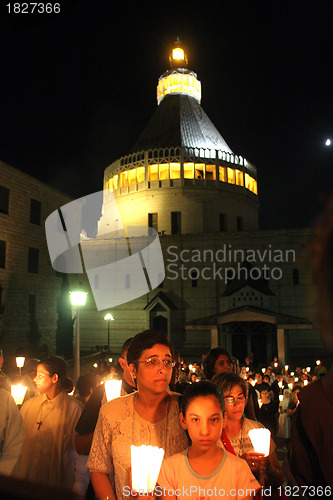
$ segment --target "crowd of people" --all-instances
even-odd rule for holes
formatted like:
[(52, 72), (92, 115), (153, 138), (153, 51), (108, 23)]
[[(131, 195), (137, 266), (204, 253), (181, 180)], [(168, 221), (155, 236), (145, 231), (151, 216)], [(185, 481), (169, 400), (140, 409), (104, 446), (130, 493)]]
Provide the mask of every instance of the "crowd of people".
[[(333, 446), (333, 366), (329, 371), (319, 362), (314, 370), (298, 368), (293, 373), (275, 357), (269, 367), (258, 370), (250, 353), (242, 365), (222, 347), (213, 348), (197, 363), (187, 366), (164, 333), (156, 330), (144, 330), (124, 343), (119, 360), (122, 382), (121, 396), (107, 402), (106, 387), (95, 374), (82, 375), (77, 384), (77, 394), (71, 395), (74, 385), (67, 375), (67, 364), (60, 358), (54, 355), (42, 360), (29, 360), (26, 366), (25, 382), (29, 389), (20, 411), (10, 394), (10, 380), (2, 370), (3, 354), (0, 349), (0, 498), (59, 498), (59, 492), (55, 496), (54, 488), (66, 488), (65, 499), (79, 498), (76, 493), (100, 500), (119, 500), (137, 496), (203, 500), (225, 496), (236, 498), (283, 498), (287, 497), (324, 498), (332, 496), (333, 478), (332, 450)], [(318, 286), (318, 299), (323, 339), (329, 347), (333, 348), (333, 199), (318, 230), (314, 251), (314, 278)], [(133, 490), (131, 476), (131, 445), (151, 445), (164, 449), (164, 457), (154, 490), (144, 494)], [(255, 452), (250, 431), (266, 427), (271, 434), (268, 454)], [(280, 437), (289, 448), (283, 469), (276, 453), (276, 443)], [(100, 375), (109, 375), (104, 363)], [(13, 483), (5, 481), (10, 476), (18, 479)], [(31, 490), (31, 484), (38, 485), (38, 490)], [(3, 494), (11, 489), (10, 496)]]
[[(104, 383), (109, 377), (119, 377), (119, 372), (105, 362), (99, 363), (97, 371), (84, 374), (78, 380), (76, 390), (72, 396), (73, 383), (67, 376), (67, 365), (61, 358), (54, 356), (41, 361), (36, 359), (28, 360), (23, 378), (29, 389), (24, 403), (19, 411), (9, 393), (10, 380), (2, 371), (0, 397), (0, 436), (1, 440), (0, 473), (51, 487), (64, 487), (85, 496), (102, 500), (126, 498), (131, 486), (131, 445), (139, 446), (143, 444), (162, 447), (165, 457), (156, 488), (164, 492), (177, 491), (195, 484), (197, 488), (212, 490), (213, 484), (226, 491), (231, 488), (237, 492), (250, 492), (245, 494), (236, 494), (235, 498), (251, 497), (269, 491), (268, 497), (283, 496), (283, 488), (288, 483), (294, 486), (298, 483), (288, 461), (284, 472), (276, 454), (276, 444), (282, 440), (286, 449), (291, 444), (293, 424), (304, 387), (320, 384), (327, 371), (320, 362), (314, 370), (297, 367), (293, 373), (275, 358), (267, 368), (257, 369), (252, 354), (245, 358), (243, 366), (222, 347), (213, 348), (196, 363), (187, 365), (162, 332), (147, 329), (124, 343), (119, 359), (122, 384), (121, 396), (108, 402)], [(271, 442), (268, 457), (255, 453), (248, 431), (262, 427), (271, 431)], [(322, 487), (332, 486), (326, 477), (320, 477)], [(164, 494), (176, 498), (185, 496)], [(293, 452), (290, 463), (296, 459)]]

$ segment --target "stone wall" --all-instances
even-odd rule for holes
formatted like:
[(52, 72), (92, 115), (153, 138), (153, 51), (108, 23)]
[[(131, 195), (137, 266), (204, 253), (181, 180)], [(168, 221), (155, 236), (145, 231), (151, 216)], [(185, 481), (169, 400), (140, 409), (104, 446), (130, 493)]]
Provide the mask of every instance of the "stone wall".
[[(0, 185), (10, 190), (8, 214), (0, 213), (0, 240), (6, 241), (6, 263), (5, 268), (0, 268), (0, 284), (2, 288), (2, 305), (4, 309), (0, 317), (0, 344), (5, 351), (10, 353), (21, 347), (25, 348), (29, 341), (39, 337), (39, 345), (46, 344), (52, 352), (55, 346), (56, 319), (57, 321), (56, 306), (61, 280), (52, 268), (47, 248), (45, 233), (45, 220), (50, 213), (71, 200), (71, 198), (19, 170), (0, 161)], [(38, 266), (38, 272), (28, 272), (28, 257), (29, 247), (39, 251)], [(31, 199), (41, 202), (40, 224), (30, 222), (30, 209)], [(33, 306), (32, 301), (35, 300), (35, 315), (29, 313), (29, 296), (35, 296), (35, 299), (30, 298), (30, 310)]]

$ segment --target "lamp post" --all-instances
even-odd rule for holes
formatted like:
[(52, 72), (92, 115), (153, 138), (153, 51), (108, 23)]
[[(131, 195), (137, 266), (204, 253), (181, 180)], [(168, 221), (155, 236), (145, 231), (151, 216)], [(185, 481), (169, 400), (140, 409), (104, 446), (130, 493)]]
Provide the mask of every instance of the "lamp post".
[(109, 313), (108, 313), (104, 316), (104, 320), (108, 321), (108, 334), (107, 345), (109, 349), (110, 343), (110, 321), (113, 321), (114, 319), (114, 317)]
[(74, 384), (76, 385), (78, 379), (80, 375), (80, 339), (79, 318), (79, 314), (80, 306), (84, 306), (86, 302), (87, 293), (82, 291), (72, 291), (70, 293), (72, 306), (76, 307), (76, 346), (75, 350), (74, 371)]
[(19, 375), (21, 378), (21, 372), (22, 368), (24, 365), (25, 361), (25, 357), (21, 356), (16, 356), (16, 365), (19, 370)]

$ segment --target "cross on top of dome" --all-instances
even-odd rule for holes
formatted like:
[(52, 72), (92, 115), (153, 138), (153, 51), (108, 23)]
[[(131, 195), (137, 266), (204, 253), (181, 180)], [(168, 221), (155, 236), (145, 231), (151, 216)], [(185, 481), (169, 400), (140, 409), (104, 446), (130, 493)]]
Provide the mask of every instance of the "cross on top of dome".
[(183, 68), (188, 66), (188, 59), (186, 54), (182, 46), (182, 43), (178, 36), (177, 39), (174, 43), (174, 48), (173, 48), (169, 57), (169, 61), (171, 69), (172, 68)]

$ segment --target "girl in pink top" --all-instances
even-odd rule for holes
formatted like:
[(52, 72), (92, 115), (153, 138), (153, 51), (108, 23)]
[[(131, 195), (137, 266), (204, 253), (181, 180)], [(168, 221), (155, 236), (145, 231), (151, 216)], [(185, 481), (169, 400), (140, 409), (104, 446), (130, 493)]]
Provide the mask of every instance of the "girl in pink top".
[(224, 408), (223, 395), (217, 386), (207, 381), (190, 384), (183, 394), (180, 418), (182, 427), (187, 431), (191, 441), (191, 446), (182, 452), (168, 458), (163, 462), (155, 492), (156, 498), (160, 497), (169, 499), (204, 500), (226, 497), (231, 497), (236, 500), (253, 497), (260, 486), (252, 474), (246, 462), (222, 449), (219, 445), (223, 422)]

